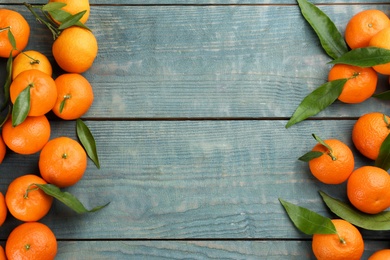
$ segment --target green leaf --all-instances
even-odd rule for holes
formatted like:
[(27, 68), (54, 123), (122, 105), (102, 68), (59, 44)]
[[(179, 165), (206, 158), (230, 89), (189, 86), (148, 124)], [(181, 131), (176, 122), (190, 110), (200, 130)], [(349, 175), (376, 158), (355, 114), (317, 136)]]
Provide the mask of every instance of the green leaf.
[(339, 57), (348, 51), (348, 48), (342, 35), (338, 30), (335, 25), (328, 16), (313, 4), (305, 0), (297, 0), (302, 14), (306, 20), (311, 26), (316, 33), (320, 41), (322, 46), (325, 51), (331, 58), (335, 59)]
[(13, 49), (14, 50), (18, 49), (17, 48), (16, 43), (16, 41), (12, 32), (11, 31), (11, 27), (8, 31), (8, 38)]
[(280, 203), (282, 204), (286, 211), (289, 217), (297, 228), (302, 232), (308, 235), (321, 234), (335, 234), (337, 233), (334, 225), (329, 218), (324, 217), (314, 212), (302, 207), (293, 204), (285, 201), (279, 198)]
[(378, 231), (385, 230), (390, 230), (390, 212), (386, 211), (376, 214), (367, 214), (360, 211), (356, 209), (350, 205), (332, 197), (321, 191), (320, 192), (321, 197), (322, 195), (323, 200), (329, 209), (335, 214), (339, 217), (347, 221), (356, 226), (369, 230), (374, 230)]
[(86, 10), (83, 11), (78, 13), (74, 15), (71, 15), (62, 22), (58, 28), (58, 29), (63, 30), (72, 26), (76, 25), (82, 17), (86, 12)]
[(51, 2), (42, 6), (42, 11), (48, 12), (58, 10), (66, 6), (66, 4), (65, 3), (57, 2)]
[(95, 212), (107, 206), (110, 203), (108, 203), (104, 205), (95, 207), (89, 210), (84, 207), (84, 206), (75, 196), (68, 192), (62, 192), (57, 186), (50, 184), (33, 184), (35, 185), (40, 189), (46, 193), (46, 194), (55, 198), (76, 212), (80, 214), (84, 213)]
[(65, 106), (67, 99), (65, 98), (61, 101), (59, 111), (61, 114)]
[(323, 152), (317, 151), (312, 151), (308, 152), (302, 156), (297, 159), (301, 161), (307, 162), (311, 161), (311, 160), (319, 157), (323, 155)]
[(379, 167), (387, 171), (390, 169), (390, 135), (388, 135), (383, 142), (380, 147), (379, 155), (375, 161), (375, 166)]
[(325, 147), (331, 152), (333, 152), (332, 148), (327, 144), (318, 136), (314, 134), (312, 134), (312, 135), (317, 142), (318, 142)]
[(76, 124), (76, 129), (77, 135), (79, 139), (87, 153), (90, 158), (95, 164), (100, 170), (100, 165), (97, 152), (96, 143), (94, 138), (91, 132), (87, 126), (81, 119), (77, 119)]
[(390, 50), (382, 48), (374, 47), (365, 47), (363, 48), (359, 48), (351, 50), (340, 57), (330, 62), (332, 64), (344, 64), (362, 67), (371, 67), (376, 65), (385, 64), (390, 62)]
[[(55, 20), (59, 22), (60, 24), (64, 23), (68, 21), (68, 19), (72, 19), (72, 15), (69, 13), (65, 11), (60, 9), (61, 10), (54, 10), (49, 12), (50, 16)], [(90, 30), (89, 28), (79, 21), (75, 21), (73, 25), (89, 30)]]
[(29, 84), (22, 92), (21, 91), (15, 101), (12, 111), (12, 124), (14, 127), (22, 123), (27, 117), (30, 110), (30, 90), (31, 86)]
[(375, 94), (374, 93), (373, 97), (383, 100), (390, 100), (390, 90), (386, 91), (385, 91), (381, 93)]
[(287, 128), (295, 124), (304, 120), (309, 117), (317, 114), (333, 103), (338, 97), (341, 93), (344, 86), (348, 79), (339, 79), (333, 81), (327, 82), (316, 89), (302, 100), (302, 101), (295, 111), (290, 119), (287, 123), (285, 127)]

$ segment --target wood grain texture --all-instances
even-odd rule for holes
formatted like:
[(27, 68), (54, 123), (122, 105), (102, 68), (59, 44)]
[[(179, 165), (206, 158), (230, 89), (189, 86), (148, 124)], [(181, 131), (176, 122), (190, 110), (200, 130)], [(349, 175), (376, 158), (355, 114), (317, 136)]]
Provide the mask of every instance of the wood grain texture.
[[(95, 6), (92, 11), (90, 26), (97, 36), (99, 43), (99, 54), (94, 65), (85, 75), (91, 82), (94, 88), (96, 99), (90, 111), (84, 117), (113, 118), (238, 118), (290, 117), (303, 98), (320, 85), (326, 82), (330, 59), (326, 56), (320, 47), (317, 38), (299, 13), (297, 6), (136, 6)], [(387, 103), (372, 99), (362, 104), (356, 105), (348, 105), (337, 102), (317, 116), (319, 117), (356, 117), (367, 111), (385, 111)], [(33, 33), (40, 41), (31, 40), (28, 48), (42, 50), (55, 63), (50, 53), (52, 40), (49, 31), (35, 22), (32, 17), (23, 8), (19, 8), (28, 18), (30, 23), (34, 24)], [(353, 13), (371, 7), (367, 5), (346, 6), (341, 5), (323, 7), (341, 28)], [(387, 79), (382, 78), (379, 92), (387, 88)], [(385, 11), (385, 4), (376, 7)], [(275, 16), (283, 17), (283, 20), (275, 20)], [(57, 69), (57, 75), (62, 72)]]

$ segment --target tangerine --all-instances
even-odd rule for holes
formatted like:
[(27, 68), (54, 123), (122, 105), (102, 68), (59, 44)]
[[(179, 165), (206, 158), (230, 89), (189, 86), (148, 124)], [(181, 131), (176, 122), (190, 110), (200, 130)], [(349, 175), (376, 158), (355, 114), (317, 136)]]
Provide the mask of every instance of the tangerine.
[(360, 103), (366, 100), (372, 96), (376, 89), (378, 78), (378, 76), (374, 69), (368, 67), (364, 68), (359, 67), (350, 65), (342, 64), (336, 64), (330, 69), (328, 76), (328, 80), (331, 81), (338, 79), (349, 79), (344, 86), (342, 91), (338, 98), (341, 102), (353, 104), (356, 103)]
[(379, 154), (380, 148), (383, 142), (386, 138), (390, 131), (390, 127), (389, 123), (390, 118), (382, 113), (378, 112), (371, 112), (363, 115), (357, 120), (353, 127), (352, 134), (352, 140), (355, 146), (359, 152), (369, 159), (376, 160)]
[(372, 166), (364, 166), (353, 171), (347, 182), (347, 194), (348, 198), (352, 205), (361, 211), (368, 214), (375, 214), (381, 212), (390, 206), (390, 177), (388, 173), (384, 170), (378, 167)]
[(27, 51), (25, 51), (21, 53), (16, 56), (13, 62), (12, 69), (12, 79), (15, 79), (21, 72), (32, 69), (36, 69), (41, 71), (44, 72), (50, 76), (52, 76), (52, 67), (50, 62), (48, 58), (43, 54), (37, 51), (31, 50)]
[(85, 24), (87, 21), (89, 17), (90, 13), (90, 7), (89, 0), (49, 0), (49, 3), (55, 2), (59, 2), (67, 4), (61, 9), (73, 15), (85, 10), (86, 12), (82, 17), (80, 20), (81, 23)]
[(47, 184), (47, 182), (39, 176), (31, 174), (27, 174), (16, 178), (9, 185), (5, 197), (6, 204), (8, 209), (12, 216), (19, 220), (26, 222), (30, 222), (37, 221), (44, 217), (50, 209), (53, 201), (53, 197), (48, 195), (38, 188), (35, 184)]
[[(4, 58), (8, 58), (12, 50), (12, 57), (17, 55), (20, 51), (24, 50), (28, 43), (30, 34), (30, 27), (28, 23), (23, 16), (19, 13), (15, 11), (7, 9), (0, 9), (0, 57)], [(10, 30), (15, 39), (16, 45), (16, 49), (14, 49), (8, 37), (8, 31)]]
[(5, 250), (8, 260), (19, 260), (23, 259), (36, 260), (51, 260), (55, 259), (57, 252), (58, 247), (57, 242), (55, 235), (50, 228), (46, 225), (42, 223), (36, 222), (29, 222), (21, 224), (12, 230), (6, 242)]
[(87, 155), (83, 147), (76, 141), (68, 137), (57, 137), (57, 138), (50, 140), (43, 148), (40, 154), (39, 161), (39, 167), (42, 178), (51, 183), (61, 188), (67, 187), (76, 184), (83, 176), (87, 167)]
[(16, 153), (21, 154), (33, 154), (41, 150), (48, 141), (49, 140), (51, 131), (50, 124), (47, 118), (43, 115), (44, 116), (31, 117), (27, 117), (24, 122), (15, 127), (12, 126), (12, 121), (10, 117), (2, 127), (2, 137), (7, 147)]
[(7, 260), (4, 249), (0, 244), (0, 260)]
[(73, 120), (78, 118), (85, 114), (89, 109), (93, 102), (94, 97), (93, 90), (91, 85), (87, 79), (81, 75), (76, 73), (67, 73), (63, 74), (56, 78), (55, 82), (57, 87), (57, 99), (56, 103), (53, 108), (53, 112), (62, 119), (69, 120)]
[(335, 139), (329, 139), (323, 141), (332, 149), (330, 150), (322, 144), (318, 143), (313, 147), (312, 151), (318, 151), (323, 153), (321, 156), (316, 158), (309, 161), (309, 167), (312, 174), (320, 181), (327, 184), (339, 184), (347, 180), (354, 168), (354, 158), (353, 154), (351, 150), (347, 145), (340, 141)]
[(379, 10), (371, 9), (373, 10), (365, 10), (360, 12), (356, 14), (351, 18), (347, 24), (345, 31), (345, 39), (349, 47), (352, 49), (367, 47), (372, 37), (380, 31), (385, 28), (390, 27), (390, 20), (388, 16), (383, 12)]
[(2, 137), (0, 135), (0, 164), (1, 164), (5, 157), (6, 153), (6, 146), (4, 142)]
[[(373, 47), (377, 47), (381, 48), (388, 49), (390, 50), (390, 27), (387, 27), (380, 31), (372, 37), (369, 43), (369, 46)], [(386, 64), (382, 64), (373, 66), (373, 69), (379, 73), (386, 75), (390, 75), (390, 63), (384, 63)]]
[(30, 87), (30, 109), (28, 115), (31, 116), (40, 116), (45, 114), (49, 112), (53, 107), (56, 101), (57, 97), (57, 89), (54, 81), (52, 77), (45, 73), (39, 70), (35, 69), (31, 69), (22, 72), (13, 80), (10, 86), (10, 95), (11, 101), (14, 105), (16, 100), (20, 93), (28, 87)]
[(390, 249), (382, 249), (377, 251), (368, 258), (368, 260), (386, 260), (390, 259)]
[(75, 26), (73, 26), (62, 31), (58, 38), (54, 42), (52, 48), (52, 52), (55, 59), (58, 64), (64, 71), (72, 73), (82, 73), (88, 70), (93, 64), (98, 52), (98, 44), (96, 39), (93, 33), (86, 29)]
[(314, 254), (318, 260), (360, 260), (363, 254), (364, 250), (364, 242), (361, 234), (357, 228), (348, 222), (344, 220), (340, 219), (331, 219), (332, 222), (336, 228), (337, 234), (314, 234), (312, 241), (312, 249)]
[(7, 208), (4, 195), (0, 191), (0, 225), (1, 227), (4, 223), (6, 219), (8, 211)]

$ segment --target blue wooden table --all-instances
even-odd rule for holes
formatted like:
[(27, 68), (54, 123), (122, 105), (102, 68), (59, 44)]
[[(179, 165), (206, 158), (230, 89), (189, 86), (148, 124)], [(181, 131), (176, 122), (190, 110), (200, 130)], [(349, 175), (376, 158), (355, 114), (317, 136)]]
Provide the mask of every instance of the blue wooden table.
[[(91, 14), (87, 25), (94, 31), (99, 43), (99, 53), (92, 68), (84, 74), (94, 87), (95, 100), (89, 112), (82, 118), (94, 134), (101, 162), (100, 170), (90, 161), (84, 179), (67, 190), (79, 198), (88, 208), (110, 202), (108, 207), (96, 213), (77, 215), (57, 201), (42, 222), (52, 228), (59, 242), (58, 259), (314, 259), (311, 249), (311, 237), (303, 234), (294, 227), (277, 199), (282, 198), (328, 217), (334, 217), (324, 205), (317, 191), (322, 190), (341, 199), (345, 198), (345, 185), (322, 185), (310, 175), (307, 164), (296, 160), (316, 143), (310, 134), (315, 133), (323, 138), (338, 138), (353, 147), (350, 135), (355, 120), (364, 113), (375, 111), (388, 112), (389, 103), (372, 99), (357, 105), (348, 105), (337, 102), (313, 118), (287, 129), (285, 124), (303, 98), (326, 80), (329, 67), (329, 59), (322, 50), (316, 36), (303, 18), (295, 0), (91, 0)], [(379, 0), (332, 1), (316, 0), (315, 4), (333, 20), (342, 33), (351, 15), (366, 9), (380, 9), (390, 15), (389, 5)], [(54, 78), (63, 72), (55, 64), (51, 52), (52, 37), (47, 28), (36, 22), (20, 0), (0, 1), (0, 8), (16, 9), (25, 16), (33, 29), (28, 49), (35, 49), (47, 55), (54, 64)], [(13, 178), (29, 173), (38, 173), (37, 155), (23, 156), (9, 152), (0, 169), (0, 191), (4, 193)], [(389, 232), (362, 231), (366, 244), (365, 259), (376, 250), (388, 247)], [(75, 138), (75, 121), (66, 122), (52, 118), (52, 137), (64, 135)], [(0, 230), (0, 244), (4, 245), (9, 232), (20, 223), (10, 216)], [(356, 158), (356, 166), (373, 163), (366, 160), (353, 148)], [(378, 91), (388, 88), (387, 78), (381, 78)], [(31, 4), (45, 4), (43, 0), (29, 0)]]

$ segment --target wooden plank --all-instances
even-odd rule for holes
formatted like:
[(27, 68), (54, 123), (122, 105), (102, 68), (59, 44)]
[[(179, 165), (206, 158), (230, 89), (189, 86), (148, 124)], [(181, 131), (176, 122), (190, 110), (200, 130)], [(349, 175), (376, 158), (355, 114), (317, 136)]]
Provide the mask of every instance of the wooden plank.
[[(342, 120), (336, 124), (329, 121), (309, 121), (287, 130), (283, 128), (286, 121), (270, 120), (249, 121), (87, 121), (97, 141), (102, 166), (99, 171), (91, 162), (82, 181), (68, 190), (76, 195), (89, 208), (111, 202), (108, 207), (99, 212), (83, 216), (74, 214), (56, 202), (50, 214), (42, 221), (51, 226), (60, 239), (141, 239), (158, 238), (171, 239), (186, 238), (190, 239), (209, 238), (304, 239), (308, 237), (296, 231), (277, 199), (281, 198), (305, 207), (324, 215), (330, 216), (320, 199), (318, 191), (323, 190), (334, 196), (345, 199), (345, 185), (322, 185), (311, 176), (306, 163), (300, 162), (296, 159), (312, 148), (316, 142), (310, 135), (315, 133), (324, 139), (337, 138), (351, 145), (350, 133), (354, 120)], [(29, 173), (37, 173), (37, 156), (18, 156), (10, 152), (1, 166), (3, 176), (0, 180), (0, 191), (5, 192), (9, 182), (17, 176)], [(74, 136), (74, 122), (53, 122), (53, 137), (61, 135)], [(1, 240), (15, 225), (16, 221), (9, 221), (2, 227)], [(356, 166), (371, 163), (356, 153)], [(368, 238), (380, 238), (386, 234), (366, 232)]]
[[(99, 54), (94, 65), (85, 75), (91, 82), (95, 91), (95, 101), (92, 108), (86, 117), (111, 118), (237, 118), (289, 117), (304, 97), (326, 81), (327, 73), (330, 67), (327, 63), (330, 59), (323, 53), (314, 34), (300, 14), (297, 6), (259, 6), (99, 6), (93, 7), (90, 26), (97, 36), (99, 43)], [(362, 104), (356, 105), (346, 105), (338, 102), (318, 115), (318, 117), (356, 117), (368, 111), (386, 111), (387, 103), (372, 99)], [(32, 17), (23, 8), (19, 8), (26, 15), (33, 27), (33, 36), (28, 48), (40, 50), (51, 57), (51, 37), (49, 32), (35, 22)], [(342, 28), (348, 18), (358, 11), (372, 7), (368, 5), (358, 5), (352, 6), (337, 5), (322, 7)], [(383, 78), (381, 82), (381, 91), (387, 87), (387, 79)], [(377, 5), (378, 9), (387, 10), (387, 5)], [(274, 18), (283, 16), (283, 25)]]

